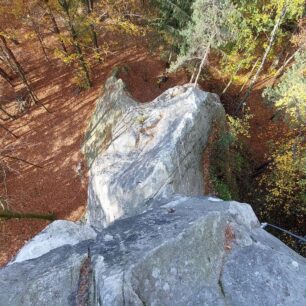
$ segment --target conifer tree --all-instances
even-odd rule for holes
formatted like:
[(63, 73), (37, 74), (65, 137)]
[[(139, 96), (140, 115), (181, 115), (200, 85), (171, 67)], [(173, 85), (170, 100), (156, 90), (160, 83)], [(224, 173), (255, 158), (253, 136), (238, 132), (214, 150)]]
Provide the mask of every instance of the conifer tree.
[(192, 6), (192, 19), (184, 29), (179, 32), (183, 38), (184, 43), (181, 44), (180, 53), (175, 63), (173, 63), (170, 70), (174, 70), (187, 64), (193, 61), (197, 63), (200, 62), (198, 70), (195, 76), (194, 84), (197, 84), (200, 74), (207, 61), (211, 49), (217, 49), (222, 45), (233, 39), (234, 27), (232, 22), (237, 12), (232, 4), (229, 0), (222, 0), (218, 1), (214, 0), (196, 0)]
[(192, 11), (191, 7), (194, 0), (155, 0), (160, 12), (160, 17), (157, 22), (160, 28), (165, 30), (169, 32), (176, 37), (179, 36), (179, 31), (186, 26), (191, 19)]

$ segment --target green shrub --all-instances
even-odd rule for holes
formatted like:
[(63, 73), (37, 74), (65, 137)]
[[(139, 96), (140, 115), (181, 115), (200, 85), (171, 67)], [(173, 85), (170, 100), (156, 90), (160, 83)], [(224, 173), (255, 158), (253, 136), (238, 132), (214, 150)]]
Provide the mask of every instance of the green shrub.
[(227, 201), (232, 200), (232, 196), (230, 191), (230, 187), (223, 181), (214, 176), (213, 175), (211, 179), (218, 197), (222, 199), (223, 200)]

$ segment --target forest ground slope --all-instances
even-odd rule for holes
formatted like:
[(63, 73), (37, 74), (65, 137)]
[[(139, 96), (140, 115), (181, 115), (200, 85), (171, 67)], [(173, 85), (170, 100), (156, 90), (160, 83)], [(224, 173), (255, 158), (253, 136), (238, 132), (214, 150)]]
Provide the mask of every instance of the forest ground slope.
[[(127, 42), (120, 34), (107, 37), (112, 43), (117, 42), (116, 46), (103, 63), (95, 62), (93, 69), (93, 88), (80, 92), (74, 83), (72, 69), (66, 68), (63, 63), (51, 56), (51, 63), (46, 63), (36, 41), (29, 41), (19, 47), (16, 53), (27, 73), (40, 100), (52, 113), (47, 113), (42, 107), (34, 106), (26, 113), (11, 121), (4, 121), (0, 118), (0, 122), (20, 137), (16, 140), (4, 130), (0, 130), (1, 151), (8, 155), (28, 161), (36, 166), (9, 158), (3, 158), (10, 168), (1, 184), (1, 193), (7, 195), (9, 209), (15, 212), (44, 214), (52, 212), (57, 218), (76, 221), (84, 214), (87, 197), (87, 177), (85, 163), (81, 154), (81, 146), (88, 121), (94, 109), (96, 100), (107, 77), (116, 66), (125, 66), (120, 74), (133, 96), (141, 102), (149, 101), (158, 96), (166, 89), (189, 81), (189, 76), (182, 71), (171, 75), (167, 82), (158, 86), (157, 82), (160, 76), (164, 74), (167, 64), (161, 60), (158, 55), (150, 53), (145, 38), (134, 38)], [(264, 162), (268, 149), (267, 144), (270, 138), (281, 137), (287, 128), (270, 120), (273, 112), (262, 103), (261, 93), (263, 85), (270, 80), (264, 80), (254, 91), (250, 99), (251, 112), (254, 116), (251, 121), (251, 137), (249, 141), (249, 149), (252, 154), (251, 158), (257, 166)], [(6, 264), (22, 245), (45, 227), (49, 221), (25, 219), (2, 219), (0, 223), (0, 265)], [(0, 94), (7, 110), (15, 112), (15, 95), (1, 79)], [(226, 85), (224, 80), (215, 79), (212, 74), (212, 79), (200, 82), (203, 90), (220, 93)], [(236, 88), (233, 86), (227, 95), (222, 98), (226, 109), (230, 112), (237, 101)], [(17, 94), (22, 92), (22, 85), (14, 81)], [(52, 43), (52, 37), (50, 37), (48, 43)], [(20, 50), (28, 50), (25, 54)]]

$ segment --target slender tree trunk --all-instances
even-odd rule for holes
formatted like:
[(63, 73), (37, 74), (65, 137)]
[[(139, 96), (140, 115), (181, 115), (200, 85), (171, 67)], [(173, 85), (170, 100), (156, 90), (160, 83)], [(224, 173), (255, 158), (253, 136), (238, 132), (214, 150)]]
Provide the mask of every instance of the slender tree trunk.
[(47, 54), (46, 47), (43, 40), (42, 36), (40, 32), (39, 27), (30, 12), (28, 12), (28, 17), (30, 20), (35, 33), (39, 42), (45, 58), (48, 62), (50, 61)]
[(2, 49), (9, 62), (12, 66), (13, 70), (15, 70), (18, 74), (20, 78), (23, 82), (30, 96), (34, 102), (35, 103), (40, 105), (48, 112), (50, 111), (45, 107), (43, 103), (40, 103), (36, 95), (32, 89), (30, 84), (28, 81), (24, 71), (22, 67), (16, 58), (14, 54), (7, 44), (6, 40), (4, 36), (0, 34), (0, 40)]
[(93, 39), (92, 37), (94, 47), (96, 50), (97, 51), (99, 50), (98, 39), (97, 34), (95, 28), (93, 24), (90, 24), (90, 26), (92, 33)]
[(83, 53), (78, 41), (77, 42), (77, 38), (75, 30), (72, 25), (72, 27), (71, 30), (73, 34), (73, 36), (74, 46), (79, 58), (79, 61), (83, 71), (84, 71), (85, 75), (86, 82), (88, 87), (91, 87), (92, 85), (89, 74), (89, 71), (86, 63), (84, 57)]
[(172, 60), (173, 53), (171, 50), (169, 56), (168, 61), (170, 67), (171, 60)]
[[(287, 63), (288, 53), (287, 51), (290, 47), (291, 41), (288, 39), (286, 42), (286, 44), (282, 46), (282, 50), (281, 51), (277, 57), (276, 62), (275, 60), (271, 67), (274, 68), (276, 68), (280, 62), (285, 53), (286, 55), (283, 61), (285, 63)], [(295, 27), (294, 31), (292, 32), (292, 36), (296, 35), (297, 34), (299, 30), (299, 26), (298, 23), (294, 25)], [(295, 51), (294, 55), (296, 53)], [(281, 68), (278, 70), (279, 71)], [(282, 66), (283, 68), (283, 65)], [(276, 74), (277, 76), (277, 73)]]
[(76, 51), (78, 55), (80, 64), (83, 71), (85, 75), (85, 78), (86, 84), (89, 87), (93, 86), (92, 85), (91, 80), (89, 75), (89, 71), (84, 57), (83, 53), (78, 41), (77, 33), (74, 27), (70, 18), (70, 16), (68, 16), (69, 18), (69, 25), (73, 40), (73, 43)]
[(1, 124), (0, 123), (0, 127), (6, 131), (15, 138), (17, 139), (19, 137), (3, 125)]
[(14, 67), (14, 69), (18, 74), (26, 87), (30, 95), (34, 102), (37, 102), (38, 100), (29, 83), (27, 79), (24, 71), (22, 67), (11, 50), (8, 46), (5, 38), (3, 37), (5, 36), (0, 35), (0, 40), (2, 43), (2, 47), (3, 51)]
[(5, 211), (0, 211), (0, 218), (9, 219), (35, 219), (48, 220), (52, 221), (56, 220), (56, 216), (52, 213), (48, 214), (27, 213), (21, 213), (15, 212), (8, 210), (3, 210)]
[(241, 65), (241, 63), (239, 63), (239, 64), (235, 72), (234, 72), (226, 86), (222, 92), (220, 96), (221, 96), (226, 93), (226, 92), (232, 83), (234, 78), (240, 69)]
[(249, 74), (247, 79), (243, 84), (239, 92), (239, 94), (242, 92), (245, 86), (252, 76), (253, 73), (259, 61), (259, 59), (258, 57), (252, 68)]
[[(92, 35), (92, 40), (94, 47), (97, 53), (99, 50), (98, 39), (94, 24), (92, 23), (89, 24)], [(90, 16), (93, 12), (93, 0), (86, 0), (86, 5), (87, 15)]]
[(14, 73), (18, 74), (18, 71), (14, 63), (10, 57), (9, 57), (8, 53), (6, 53), (4, 49), (0, 44), (0, 48), (2, 55), (3, 53), (3, 57), (0, 59), (7, 64), (7, 65), (12, 71)]
[(278, 70), (275, 74), (274, 76), (274, 80), (272, 86), (274, 86), (277, 80), (282, 74), (283, 71), (287, 66), (293, 59), (295, 56), (299, 51), (299, 49), (297, 50), (287, 59), (286, 60), (283, 64)]
[(53, 30), (54, 32), (59, 38), (61, 45), (62, 48), (65, 53), (68, 53), (67, 49), (62, 38), (61, 37), (61, 33), (57, 23), (55, 17), (51, 8), (47, 1), (45, 0), (45, 3), (47, 7), (49, 12), (49, 16), (53, 26)]
[(67, 16), (68, 21), (68, 25), (70, 30), (73, 41), (73, 44), (75, 49), (78, 56), (80, 65), (84, 73), (86, 84), (87, 87), (91, 87), (92, 83), (89, 75), (89, 71), (83, 54), (81, 47), (78, 41), (78, 35), (74, 27), (72, 19), (70, 15), (69, 8), (69, 4), (66, 0), (62, 0), (61, 5)]
[(254, 86), (263, 68), (267, 58), (274, 43), (276, 37), (277, 31), (280, 25), (282, 20), (286, 13), (287, 9), (286, 3), (283, 7), (282, 11), (277, 21), (274, 26), (269, 42), (269, 44), (265, 52), (260, 65), (257, 70), (253, 78), (252, 79), (249, 87), (241, 101), (240, 101), (236, 110), (236, 113), (238, 113), (243, 105), (246, 104)]
[(198, 83), (198, 80), (200, 76), (202, 70), (207, 59), (210, 49), (210, 42), (209, 44), (206, 48), (204, 55), (200, 64), (196, 78), (195, 77), (194, 87), (196, 87)]
[(197, 70), (197, 67), (201, 64), (197, 65), (197, 63), (195, 63), (195, 65), (190, 79), (189, 83), (192, 84), (194, 80), (195, 75)]
[(91, 87), (92, 85), (91, 78), (90, 80), (89, 70), (86, 63), (81, 47), (78, 41), (78, 35), (76, 30), (73, 24), (73, 21), (69, 11), (70, 9), (70, 1), (64, 0), (60, 0), (59, 2), (61, 6), (67, 17), (68, 22), (68, 26), (72, 37), (74, 47), (76, 52), (78, 56), (79, 63), (84, 73), (85, 83), (86, 81), (86, 87)]
[(10, 76), (0, 67), (0, 76), (5, 80), (13, 87), (12, 80)]
[(190, 79), (189, 83), (191, 84), (193, 82), (196, 71), (196, 65), (193, 70), (193, 72)]
[(15, 117), (9, 113), (0, 105), (0, 110), (6, 115), (10, 118), (13, 119), (15, 119)]
[(1, 156), (11, 159), (23, 162), (25, 164), (33, 166), (37, 168), (41, 168), (41, 169), (44, 167), (30, 162), (24, 159), (17, 157), (9, 155), (1, 155)]

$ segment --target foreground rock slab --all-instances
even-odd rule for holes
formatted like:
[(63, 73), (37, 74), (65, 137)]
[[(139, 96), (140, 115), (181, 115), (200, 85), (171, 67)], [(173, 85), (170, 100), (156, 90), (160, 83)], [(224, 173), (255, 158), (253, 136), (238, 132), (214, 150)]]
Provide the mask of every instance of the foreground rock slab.
[(85, 225), (79, 225), (71, 221), (57, 220), (48, 225), (45, 229), (28, 242), (18, 253), (12, 262), (20, 262), (31, 259), (39, 257), (45, 254), (54, 249), (64, 245), (74, 245), (79, 243), (85, 240), (94, 239), (97, 235), (95, 231), (90, 227)]
[(204, 195), (203, 171), (201, 162), (203, 152), (214, 123), (221, 124), (225, 121), (225, 113), (217, 95), (205, 92), (190, 85), (174, 87), (168, 90), (152, 102), (144, 104), (139, 104), (131, 98), (125, 89), (123, 81), (111, 78), (106, 82), (104, 96), (99, 100), (86, 136), (84, 151), (89, 163), (90, 173), (88, 214), (89, 224), (100, 230), (117, 219), (138, 214), (149, 208), (155, 198), (166, 198), (174, 194), (195, 195)]
[(158, 208), (152, 209), (140, 215), (116, 221), (97, 236), (95, 240), (87, 240), (73, 246), (62, 246), (38, 258), (10, 265), (0, 271), (0, 305), (30, 306), (35, 305), (82, 305), (85, 300), (88, 305), (106, 306), (111, 305), (231, 305), (235, 306), (256, 305), (302, 305), (306, 298), (306, 261), (260, 227), (257, 219), (249, 205), (235, 202), (214, 201), (204, 197), (177, 197), (166, 203), (158, 203)]

